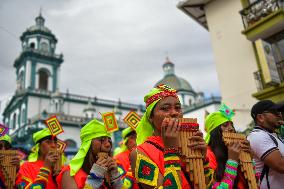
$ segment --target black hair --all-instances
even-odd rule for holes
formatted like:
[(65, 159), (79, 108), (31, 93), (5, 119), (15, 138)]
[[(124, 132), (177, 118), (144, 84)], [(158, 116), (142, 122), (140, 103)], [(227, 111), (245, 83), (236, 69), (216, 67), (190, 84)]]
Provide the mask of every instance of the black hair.
[(125, 139), (130, 136), (136, 134), (136, 131), (131, 131), (131, 132), (127, 134), (124, 138)]
[(50, 135), (45, 137), (44, 137), (36, 142), (37, 143), (39, 143), (39, 145), (42, 141), (47, 140), (52, 140), (57, 141), (57, 137), (55, 136)]
[(9, 142), (5, 140), (1, 140), (4, 145), (4, 147), (7, 151), (8, 150), (12, 148), (12, 146)]
[[(216, 158), (217, 164), (216, 173), (215, 175), (216, 181), (220, 182), (222, 179), (223, 178), (226, 166), (226, 163), (228, 159), (228, 149), (222, 139), (222, 133), (221, 126), (218, 126), (218, 127), (212, 130), (210, 134), (210, 140), (208, 146), (210, 147), (214, 154)], [(235, 178), (233, 189), (237, 189), (238, 179), (238, 174), (236, 178), (236, 180)]]

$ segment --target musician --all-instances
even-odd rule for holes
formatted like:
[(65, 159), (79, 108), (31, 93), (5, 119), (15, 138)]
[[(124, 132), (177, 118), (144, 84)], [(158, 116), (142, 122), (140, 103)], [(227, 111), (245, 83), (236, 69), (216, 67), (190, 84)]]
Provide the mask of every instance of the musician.
[(263, 100), (258, 102), (252, 107), (251, 111), (251, 115), (254, 121), (255, 125), (254, 129), (252, 131), (248, 136), (248, 140), (250, 141), (256, 164), (256, 168), (260, 175), (261, 189), (282, 189), (284, 186), (284, 141), (278, 135), (275, 131), (278, 128), (282, 125), (284, 125), (283, 117), (284, 109), (284, 104), (277, 104), (269, 100)]
[[(107, 188), (120, 189), (122, 185), (121, 177), (118, 171), (117, 165), (115, 160), (111, 156), (112, 140), (111, 142), (110, 134), (108, 133), (104, 124), (95, 119), (86, 124), (81, 130), (80, 139), (81, 137), (81, 145), (79, 151), (71, 161), (69, 166), (65, 166), (62, 170), (57, 178), (58, 187), (65, 189), (83, 189), (84, 187), (91, 188), (98, 188), (102, 189)], [(108, 154), (107, 158), (97, 156), (101, 152)]]
[[(158, 188), (162, 187), (169, 188), (181, 188), (186, 189), (190, 188), (189, 181), (186, 177), (187, 175), (182, 171), (181, 166), (180, 158), (178, 154), (178, 125), (179, 123), (178, 118), (182, 118), (182, 113), (181, 104), (175, 90), (165, 85), (159, 85), (151, 90), (144, 98), (146, 105), (146, 111), (141, 120), (136, 130), (137, 134), (137, 148), (131, 152), (130, 157), (132, 170), (138, 183), (141, 188)], [(190, 146), (191, 148), (202, 149), (205, 156), (206, 153), (206, 145), (202, 137), (202, 133), (199, 132), (191, 138), (196, 141), (195, 143)]]
[(56, 182), (55, 183), (54, 173), (52, 169), (55, 162), (59, 159), (58, 155), (52, 150), (57, 148), (57, 138), (54, 136), (52, 136), (48, 128), (39, 131), (33, 134), (33, 139), (36, 145), (32, 149), (27, 161), (22, 164), (19, 171), (19, 175), (16, 181), (16, 185), (20, 188), (26, 189), (31, 188), (57, 189)]
[[(10, 136), (6, 134), (5, 135), (0, 137), (0, 150), (8, 150), (12, 149), (11, 141), (12, 143), (12, 141)], [(20, 164), (20, 156), (18, 155), (13, 157), (12, 157), (10, 162), (12, 166), (13, 165), (16, 166), (18, 171)], [(2, 168), (1, 166), (3, 165), (0, 165), (0, 187), (1, 189), (5, 189), (4, 178), (4, 176), (2, 172)], [(0, 154), (0, 162), (2, 162), (2, 160), (4, 157), (5, 156)]]
[(250, 152), (250, 149), (248, 141), (244, 141), (241, 145), (239, 142), (231, 143), (227, 146), (225, 144), (222, 138), (222, 132), (236, 132), (230, 115), (229, 117), (226, 113), (223, 113), (228, 111), (218, 111), (210, 114), (206, 117), (205, 124), (205, 129), (207, 132), (205, 139), (208, 146), (207, 155), (209, 159), (210, 167), (215, 171), (211, 174), (208, 174), (209, 178), (209, 188), (218, 188), (220, 187), (232, 189), (247, 189), (248, 187), (247, 183), (244, 176), (240, 170), (239, 161), (239, 156), (241, 149)]
[(138, 188), (138, 186), (132, 174), (129, 157), (131, 150), (136, 147), (136, 132), (137, 131), (133, 130), (130, 126), (122, 131), (123, 144), (121, 146), (120, 153), (114, 156), (114, 157), (117, 161), (118, 166), (120, 174), (122, 175), (123, 185), (123, 187), (124, 189), (129, 188), (134, 188), (132, 189)]

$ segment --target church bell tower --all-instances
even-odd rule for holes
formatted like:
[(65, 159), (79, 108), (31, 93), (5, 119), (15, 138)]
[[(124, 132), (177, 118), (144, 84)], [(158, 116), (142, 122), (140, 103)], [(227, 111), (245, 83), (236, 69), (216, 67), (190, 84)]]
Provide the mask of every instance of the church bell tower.
[(45, 20), (40, 13), (35, 19), (35, 24), (27, 29), (20, 37), (22, 45), (22, 51), (19, 57), (15, 60), (14, 67), (16, 68), (17, 82), (17, 92), (25, 90), (32, 90), (54, 92), (59, 88), (58, 83), (59, 70), (60, 66), (63, 61), (63, 55), (55, 54), (57, 40), (54, 34), (45, 25)]

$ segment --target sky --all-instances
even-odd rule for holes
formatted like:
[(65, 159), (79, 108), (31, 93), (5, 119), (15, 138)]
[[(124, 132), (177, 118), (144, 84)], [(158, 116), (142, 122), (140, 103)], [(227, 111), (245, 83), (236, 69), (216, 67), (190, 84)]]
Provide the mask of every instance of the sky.
[(175, 65), (175, 71), (176, 75), (185, 79), (189, 82), (195, 91), (203, 91), (206, 96), (215, 95), (220, 95), (220, 91), (209, 34), (206, 30), (181, 11), (176, 6), (179, 0), (84, 0), (0, 0), (0, 97), (1, 107), (0, 112), (4, 110), (5, 102), (14, 94), (16, 87), (16, 78), (14, 62), (21, 52), (21, 43), (19, 37), (29, 27), (35, 24), (35, 17), (39, 15), (40, 8), (45, 19), (45, 24), (58, 39), (56, 54), (63, 53), (64, 61), (60, 69), (60, 91), (65, 93), (68, 88), (70, 93), (107, 99), (133, 103), (143, 104), (143, 97), (164, 75), (162, 66), (167, 56)]

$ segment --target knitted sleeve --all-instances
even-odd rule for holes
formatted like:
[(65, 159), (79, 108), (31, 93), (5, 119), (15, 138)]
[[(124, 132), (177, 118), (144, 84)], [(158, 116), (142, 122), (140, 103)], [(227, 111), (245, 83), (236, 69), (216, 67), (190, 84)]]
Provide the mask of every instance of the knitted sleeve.
[(237, 175), (238, 162), (229, 159), (228, 161), (227, 159), (224, 175), (221, 181), (220, 182), (214, 181), (212, 183), (210, 187), (209, 185), (209, 188), (216, 189), (232, 189), (234, 184), (234, 181)]

